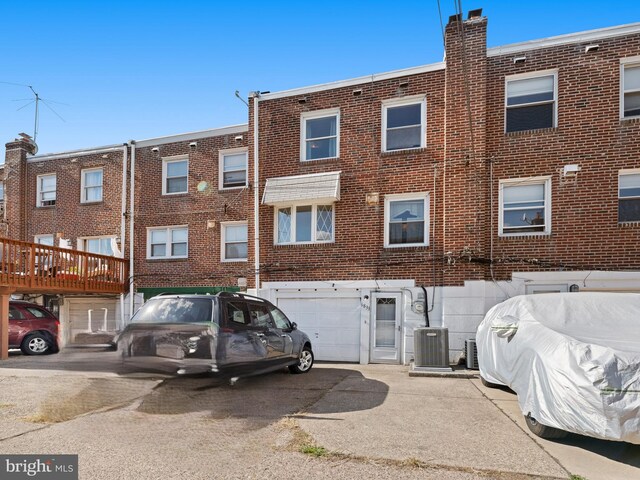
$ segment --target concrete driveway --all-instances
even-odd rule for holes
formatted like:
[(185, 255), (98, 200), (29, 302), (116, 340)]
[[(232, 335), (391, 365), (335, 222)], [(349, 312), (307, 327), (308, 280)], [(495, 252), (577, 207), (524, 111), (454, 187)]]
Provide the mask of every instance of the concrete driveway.
[(38, 358), (14, 356), (0, 365), (0, 450), (4, 453), (79, 453), (81, 478), (93, 479), (136, 478), (355, 478), (500, 479), (569, 478), (569, 474), (579, 474), (590, 480), (640, 477), (640, 446), (570, 437), (562, 442), (549, 442), (530, 436), (523, 423), (513, 394), (483, 387), (476, 379), (408, 377), (406, 366), (331, 364), (316, 365), (307, 375), (290, 375), (284, 371), (242, 380), (234, 386), (207, 378), (170, 378), (146, 374), (130, 375), (120, 371), (115, 352), (76, 352)]

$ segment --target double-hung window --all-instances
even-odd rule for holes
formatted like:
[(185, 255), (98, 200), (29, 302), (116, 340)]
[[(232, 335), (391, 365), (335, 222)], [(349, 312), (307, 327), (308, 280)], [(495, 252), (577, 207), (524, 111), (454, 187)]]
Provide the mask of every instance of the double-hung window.
[(221, 224), (221, 237), (222, 241), (221, 256), (221, 260), (225, 262), (238, 261), (246, 261), (248, 257), (248, 226), (247, 222), (229, 222)]
[(499, 232), (500, 236), (535, 234), (533, 235), (547, 234), (551, 233), (551, 177), (536, 177), (532, 178), (500, 180), (499, 203)]
[(91, 253), (108, 256), (113, 256), (114, 254), (112, 247), (112, 242), (113, 236), (105, 236), (101, 237), (88, 237), (79, 239), (79, 245), (81, 250)]
[(103, 195), (103, 168), (94, 168), (82, 170), (81, 177), (81, 203), (99, 202), (102, 201)]
[(36, 203), (38, 207), (53, 206), (56, 204), (56, 174), (47, 174), (37, 176), (37, 199)]
[(147, 229), (147, 259), (160, 259), (187, 258), (188, 254), (188, 226), (172, 226), (170, 227), (156, 227)]
[(632, 59), (623, 59), (621, 65), (621, 95), (620, 118), (636, 117), (640, 116), (640, 57), (635, 57)]
[(640, 222), (640, 169), (633, 169), (619, 172), (618, 209), (618, 222)]
[(307, 205), (279, 206), (276, 210), (276, 244), (321, 243), (332, 242), (334, 239), (334, 222), (333, 205), (313, 204)]
[(385, 152), (408, 149), (421, 148), (425, 147), (426, 141), (426, 99), (424, 95), (387, 100), (383, 101), (382, 106), (382, 151)]
[(162, 171), (163, 184), (162, 189), (162, 194), (165, 195), (188, 193), (188, 156), (177, 156), (173, 157), (163, 158)]
[(34, 243), (35, 243), (47, 246), (54, 246), (54, 236), (49, 234), (44, 234), (46, 235), (36, 235), (34, 238)]
[(339, 157), (339, 142), (340, 114), (339, 109), (329, 109), (317, 111), (306, 112), (301, 115), (301, 160), (305, 161), (334, 158)]
[(219, 151), (219, 179), (220, 177), (219, 188), (222, 189), (239, 188), (247, 186), (247, 152), (246, 148)]
[(413, 194), (387, 195), (385, 198), (385, 234), (384, 245), (389, 248), (398, 247), (427, 246), (429, 243), (428, 230), (429, 208), (429, 197), (428, 193), (411, 193)]
[(505, 129), (506, 133), (555, 127), (557, 112), (557, 71), (546, 71), (533, 74), (515, 75), (506, 78), (506, 114)]

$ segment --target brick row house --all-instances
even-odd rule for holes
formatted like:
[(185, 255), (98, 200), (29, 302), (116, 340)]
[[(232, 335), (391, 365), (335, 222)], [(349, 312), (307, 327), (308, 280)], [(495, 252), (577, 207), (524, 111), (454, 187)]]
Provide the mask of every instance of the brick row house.
[[(311, 336), (318, 360), (406, 363), (413, 357), (413, 331), (424, 324), (449, 327), (450, 361), (457, 362), (487, 309), (510, 296), (551, 291), (640, 291), (640, 23), (490, 48), (486, 44), (487, 19), (472, 11), (466, 20), (452, 16), (445, 30), (445, 62), (280, 92), (251, 94), (247, 125), (126, 143), (122, 145), (46, 156), (28, 154), (28, 141), (8, 143), (4, 171), (6, 198), (5, 226), (10, 237), (51, 241), (68, 240), (80, 249), (100, 248), (132, 259), (131, 295), (114, 301), (114, 329), (142, 299), (163, 291), (215, 291), (221, 288), (247, 288), (276, 303)], [(93, 202), (100, 177), (103, 199)], [(55, 205), (44, 205), (54, 185)]]

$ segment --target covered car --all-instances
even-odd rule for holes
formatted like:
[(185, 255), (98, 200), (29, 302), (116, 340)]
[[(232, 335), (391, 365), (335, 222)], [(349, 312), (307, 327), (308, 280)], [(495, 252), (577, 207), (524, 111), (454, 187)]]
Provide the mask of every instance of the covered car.
[(600, 438), (640, 444), (640, 294), (583, 292), (531, 295), (514, 297), (492, 308), (479, 326), (476, 338), (480, 373), (484, 383), (508, 386), (517, 394), (519, 405), (531, 430), (541, 437), (558, 438), (569, 432)]

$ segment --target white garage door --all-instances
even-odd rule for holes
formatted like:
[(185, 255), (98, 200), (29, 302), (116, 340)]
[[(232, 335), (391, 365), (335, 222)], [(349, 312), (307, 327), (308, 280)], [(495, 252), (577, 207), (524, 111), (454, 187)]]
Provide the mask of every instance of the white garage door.
[(355, 362), (360, 361), (360, 326), (361, 310), (359, 297), (336, 297), (334, 298), (277, 298), (277, 304), (290, 319), (298, 324), (299, 328), (309, 336), (313, 345), (314, 355), (317, 360)]
[(75, 298), (73, 299), (68, 299), (68, 323), (69, 334), (68, 341), (75, 343), (89, 343), (90, 337), (95, 337), (97, 343), (103, 343), (98, 341), (98, 336), (102, 337), (115, 334), (116, 328), (116, 314), (117, 300), (113, 299), (97, 298), (85, 299)]

